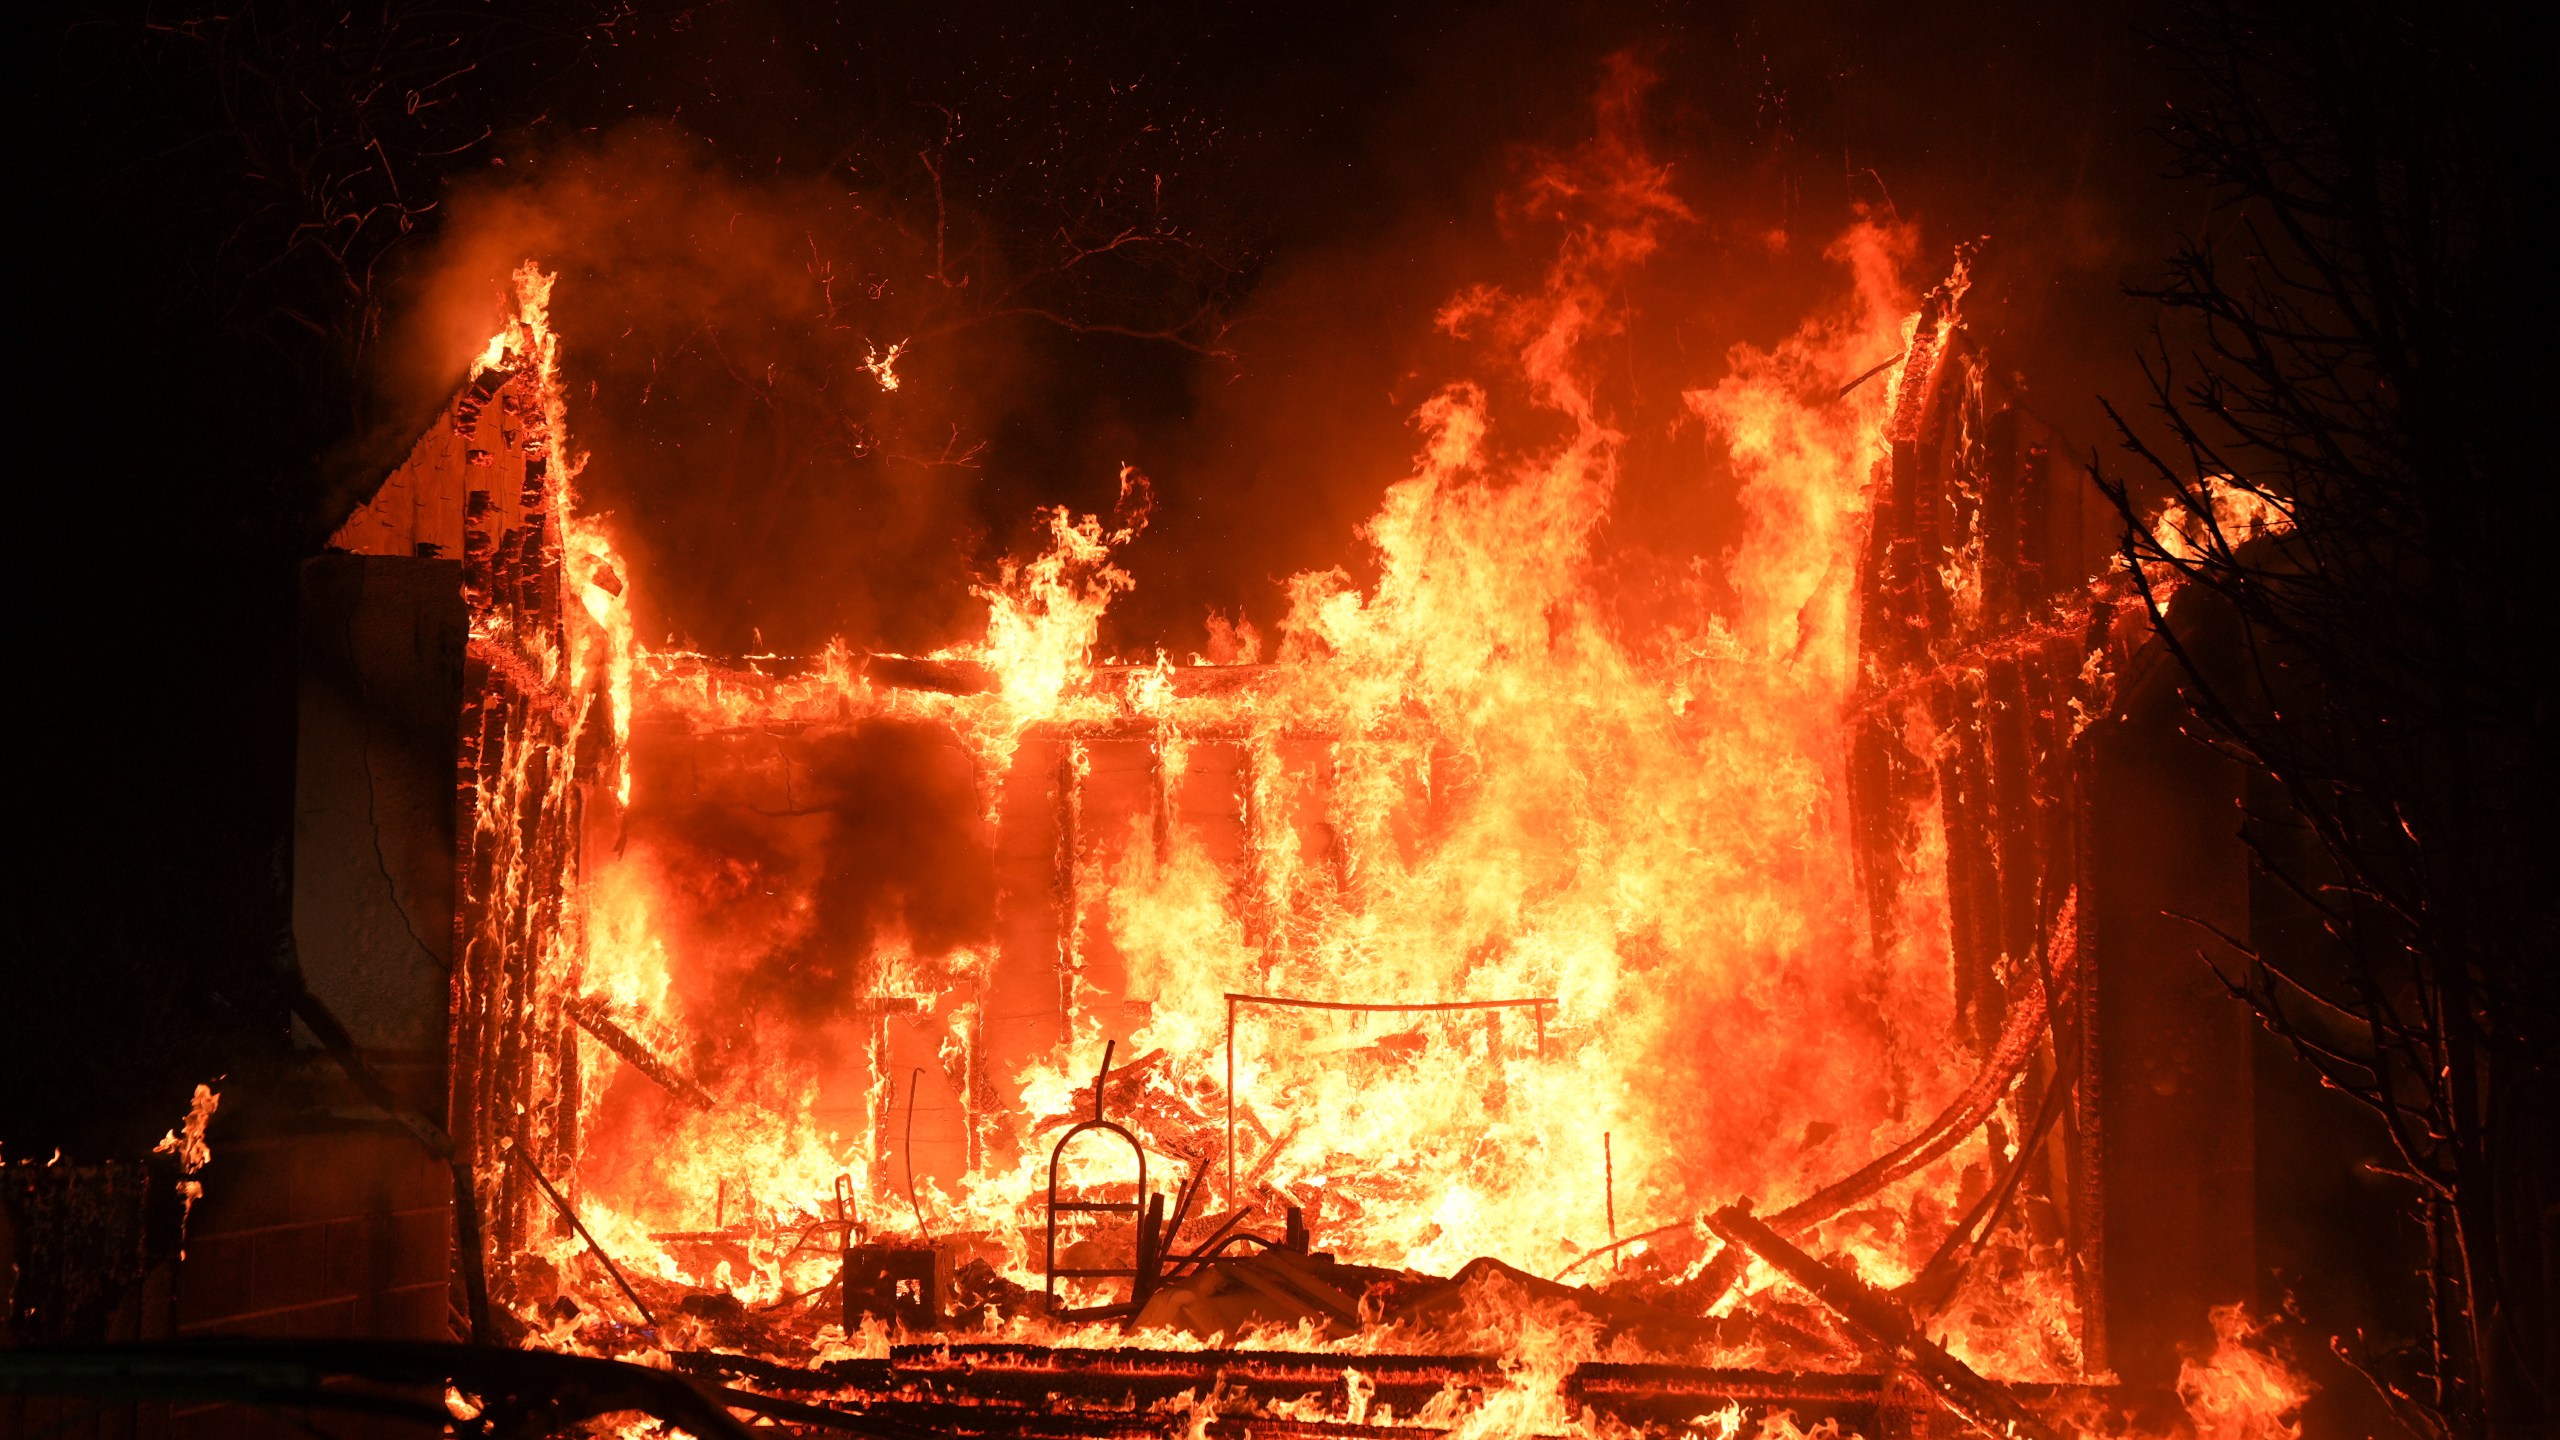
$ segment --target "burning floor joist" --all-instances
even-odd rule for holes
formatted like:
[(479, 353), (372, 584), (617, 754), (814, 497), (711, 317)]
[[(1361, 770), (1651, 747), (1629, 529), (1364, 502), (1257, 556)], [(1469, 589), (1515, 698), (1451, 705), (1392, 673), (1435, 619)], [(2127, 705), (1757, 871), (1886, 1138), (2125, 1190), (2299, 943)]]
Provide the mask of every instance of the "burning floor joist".
[[(1834, 1424), (1840, 1433), (1901, 1440), (1947, 1432), (1945, 1411), (1910, 1377), (1886, 1372), (1822, 1373), (1584, 1362), (1558, 1377), (1527, 1374), (1487, 1356), (1082, 1349), (957, 1343), (899, 1345), (887, 1359), (830, 1362), (815, 1370), (786, 1367), (748, 1355), (686, 1350), (670, 1357), (679, 1373), (837, 1412), (833, 1419), (774, 1408), (773, 1418), (822, 1426), (880, 1424), (922, 1434), (1015, 1436), (1038, 1440), (1189, 1434), (1205, 1401), (1212, 1434), (1435, 1437), (1466, 1428), (1490, 1404), (1536, 1386), (1550, 1389), (1534, 1401), (1568, 1424), (1753, 1434), (1781, 1415), (1808, 1433)], [(2058, 1423), (2102, 1423), (2118, 1429), (2174, 1412), (2174, 1395), (2044, 1385), (2019, 1387), (2017, 1427), (1991, 1433), (2050, 1434)]]

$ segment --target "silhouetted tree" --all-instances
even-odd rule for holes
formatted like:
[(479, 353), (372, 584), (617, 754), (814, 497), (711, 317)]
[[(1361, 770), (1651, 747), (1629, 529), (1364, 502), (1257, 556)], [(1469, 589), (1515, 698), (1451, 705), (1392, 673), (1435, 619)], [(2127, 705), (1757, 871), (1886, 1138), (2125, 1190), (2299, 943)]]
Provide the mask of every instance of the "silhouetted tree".
[[(2157, 425), (2119, 422), (2137, 473), (2100, 476), (2122, 520), (2122, 553), (2182, 674), (2201, 736), (2272, 781), (2290, 813), (2255, 818), (2308, 832), (2310, 862), (2261, 845), (2259, 863), (2315, 910), (2334, 942), (2316, 958), (2253, 951), (2227, 984), (2325, 1083), (2359, 1100), (2386, 1133), (2429, 1240), (2432, 1302), (2419, 1354), (2349, 1354), (2414, 1429), (2459, 1436), (2545, 1435), (2560, 1358), (2552, 1328), (2555, 988), (2560, 906), (2544, 836), (2559, 805), (2552, 657), (2560, 648), (2549, 576), (2554, 510), (2547, 432), (2553, 368), (2551, 264), (2526, 219), (2546, 180), (2552, 133), (2547, 39), (2530, 6), (2357, 4), (2208, 4), (2169, 38), (2194, 86), (2166, 130), (2180, 173), (2211, 185), (2218, 202), (2204, 234), (2176, 255), (2156, 290), (2166, 337), (2152, 372)], [(2233, 623), (2236, 660), (2210, 658), (2166, 621), (2176, 592), (2193, 592)]]

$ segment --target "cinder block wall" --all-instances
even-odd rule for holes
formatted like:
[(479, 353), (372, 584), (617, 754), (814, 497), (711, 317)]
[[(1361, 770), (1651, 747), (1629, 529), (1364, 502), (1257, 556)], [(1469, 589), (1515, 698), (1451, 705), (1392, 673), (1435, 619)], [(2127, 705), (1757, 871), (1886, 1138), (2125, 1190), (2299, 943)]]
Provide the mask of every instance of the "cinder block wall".
[[(296, 958), (309, 991), (346, 1025), (368, 1065), (409, 1107), (439, 1119), (445, 1112), (447, 1009), (454, 889), (453, 801), (466, 624), (456, 561), (328, 554), (304, 567), (293, 915)], [(179, 1338), (227, 1336), (444, 1340), (459, 1338), (452, 1293), (453, 1178), (414, 1136), (362, 1097), (298, 1024), (299, 1062), (276, 1074), (233, 1077), (212, 1134), (214, 1150), (177, 1274), (170, 1323)], [(224, 1404), (142, 1408), (85, 1433), (163, 1435), (199, 1440), (320, 1432), (345, 1439), (433, 1434), (432, 1430), (337, 1413), (300, 1417)]]
[(177, 1286), (176, 1331), (181, 1338), (216, 1335), (451, 1339), (449, 1292), (452, 1220), (450, 1173), (403, 1130), (350, 1127), (234, 1142), (207, 1173), (207, 1197), (196, 1207)]

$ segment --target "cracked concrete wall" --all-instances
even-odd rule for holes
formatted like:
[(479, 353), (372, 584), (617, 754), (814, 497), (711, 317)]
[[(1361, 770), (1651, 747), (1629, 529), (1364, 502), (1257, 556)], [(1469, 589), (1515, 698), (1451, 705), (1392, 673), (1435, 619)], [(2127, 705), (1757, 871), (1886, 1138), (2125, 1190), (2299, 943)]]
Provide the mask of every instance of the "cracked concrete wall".
[[(347, 1027), (374, 1072), (411, 1107), (441, 1115), (448, 1073), (448, 976), (455, 933), (457, 761), (467, 627), (459, 560), (327, 553), (302, 567), (292, 933), (306, 985)], [(449, 1171), (346, 1081), (297, 1022), (303, 1062), (296, 1073), (244, 1084), (216, 1120), (215, 1153), (177, 1278), (174, 1322), (180, 1335), (452, 1339), (453, 1190)], [(250, 1407), (182, 1404), (169, 1411), (167, 1434), (208, 1439), (269, 1433), (271, 1422)]]
[(294, 883), (293, 932), (306, 982), (386, 1071), (435, 1071), (430, 1113), (440, 1112), (455, 904), (456, 765), (467, 621), (457, 560), (327, 554), (304, 565)]

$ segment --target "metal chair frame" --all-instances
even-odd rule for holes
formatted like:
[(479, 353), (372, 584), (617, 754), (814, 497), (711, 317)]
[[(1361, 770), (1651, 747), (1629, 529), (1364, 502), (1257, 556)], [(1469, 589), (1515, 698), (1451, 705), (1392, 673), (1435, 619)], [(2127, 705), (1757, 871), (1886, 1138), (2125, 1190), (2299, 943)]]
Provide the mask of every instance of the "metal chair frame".
[[(1108, 1043), (1096, 1083), (1093, 1115), (1070, 1128), (1053, 1147), (1047, 1189), (1044, 1309), (1055, 1318), (1067, 1320), (1121, 1319), (1132, 1322), (1163, 1282), (1233, 1258), (1225, 1252), (1240, 1242), (1303, 1251), (1308, 1247), (1304, 1223), (1295, 1206), (1290, 1207), (1289, 1235), (1278, 1238), (1239, 1229), (1251, 1208), (1237, 1208), (1216, 1222), (1207, 1237), (1189, 1254), (1176, 1249), (1176, 1236), (1190, 1219), (1193, 1204), (1207, 1189), (1208, 1165), (1199, 1163), (1177, 1189), (1168, 1217), (1165, 1195), (1149, 1193), (1145, 1149), (1131, 1131), (1104, 1118), (1104, 1095), (1116, 1042)], [(1129, 1144), (1137, 1162), (1137, 1199), (1128, 1202), (1058, 1198), (1058, 1169), (1066, 1148), (1087, 1131), (1106, 1131)], [(1060, 1214), (1129, 1214), (1137, 1219), (1132, 1266), (1060, 1268), (1057, 1263), (1057, 1219)], [(1131, 1298), (1121, 1303), (1068, 1309), (1061, 1306), (1056, 1286), (1061, 1278), (1129, 1278)]]
[[(1053, 1149), (1048, 1175), (1044, 1307), (1055, 1318), (1072, 1320), (1132, 1317), (1150, 1296), (1157, 1267), (1154, 1232), (1161, 1223), (1162, 1198), (1148, 1194), (1146, 1151), (1131, 1131), (1104, 1118), (1104, 1094), (1116, 1041), (1108, 1044), (1095, 1084), (1093, 1116), (1069, 1129)], [(1128, 1143), (1137, 1161), (1137, 1199), (1125, 1202), (1071, 1198), (1063, 1201), (1058, 1196), (1058, 1170), (1065, 1151), (1083, 1133), (1102, 1130)], [(1059, 1267), (1056, 1261), (1058, 1214), (1129, 1214), (1137, 1221), (1134, 1263), (1127, 1267)], [(1056, 1288), (1061, 1278), (1128, 1278), (1131, 1282), (1131, 1298), (1122, 1304), (1063, 1309)]]

